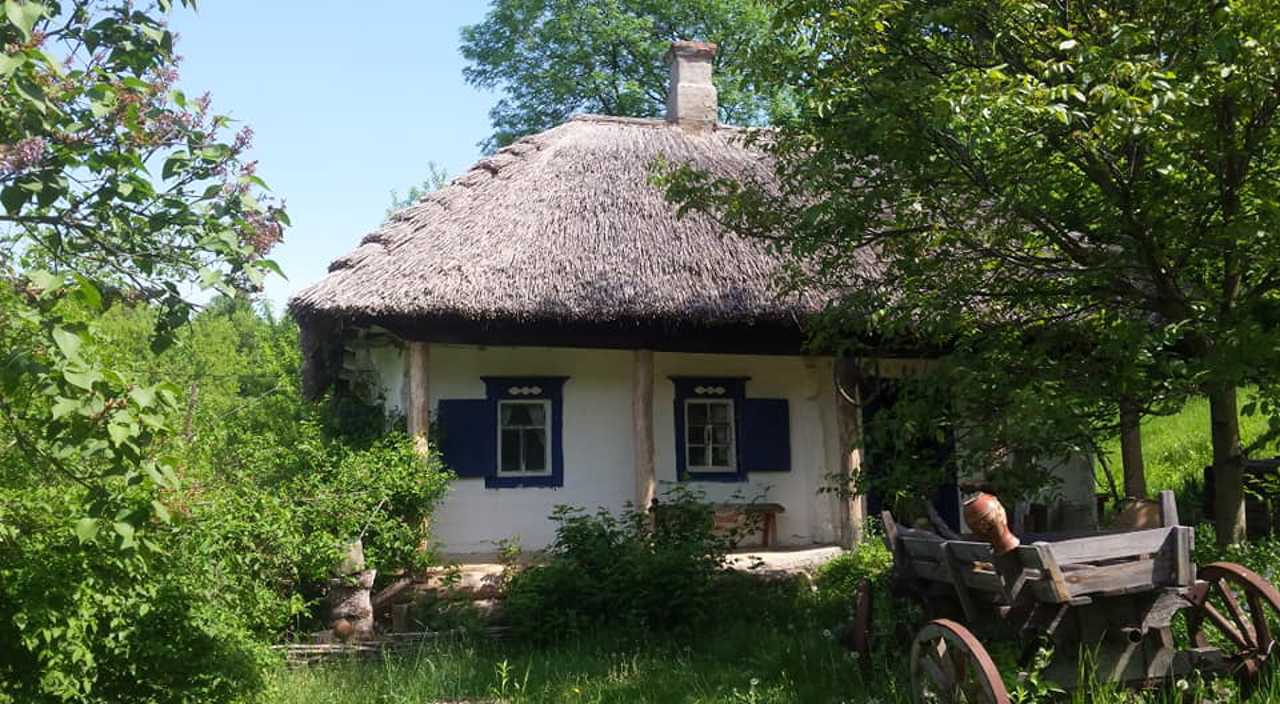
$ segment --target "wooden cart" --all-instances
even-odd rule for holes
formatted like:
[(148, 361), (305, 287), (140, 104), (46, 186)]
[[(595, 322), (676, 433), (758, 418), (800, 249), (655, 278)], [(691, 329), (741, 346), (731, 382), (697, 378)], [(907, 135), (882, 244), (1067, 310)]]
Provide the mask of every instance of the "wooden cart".
[[(1179, 525), (1171, 492), (1161, 495), (1162, 526), (1154, 529), (1073, 536), (1024, 536), (1020, 546), (997, 558), (990, 544), (971, 539), (947, 539), (935, 533), (903, 527), (887, 512), (882, 513), (886, 542), (894, 557), (892, 585), (896, 598), (909, 597), (919, 604), (928, 620), (912, 637), (911, 678), (917, 701), (1008, 703), (1008, 693), (988, 652), (973, 630), (986, 637), (1009, 639), (1021, 653), (1020, 665), (1026, 666), (1042, 647), (1048, 646), (1053, 654), (1041, 677), (1068, 690), (1086, 684), (1077, 681), (1083, 668), (1097, 681), (1136, 686), (1157, 686), (1194, 671), (1235, 677), (1247, 697), (1272, 659), (1276, 629), (1280, 627), (1280, 594), (1270, 583), (1246, 568), (1232, 563), (1213, 563), (1196, 569), (1192, 559), (1194, 530)], [(865, 585), (857, 599), (853, 646), (869, 656), (871, 632), (871, 592)], [(1186, 620), (1178, 630), (1180, 643), (1175, 643), (1175, 618)], [(1091, 667), (1081, 668), (1082, 657)]]

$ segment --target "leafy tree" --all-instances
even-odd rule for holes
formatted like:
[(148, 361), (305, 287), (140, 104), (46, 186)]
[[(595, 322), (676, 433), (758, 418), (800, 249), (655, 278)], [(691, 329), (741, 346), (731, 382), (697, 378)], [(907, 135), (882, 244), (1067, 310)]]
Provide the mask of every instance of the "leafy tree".
[(0, 701), (227, 701), (259, 686), (260, 650), (185, 580), (178, 557), (168, 550), (175, 523), (170, 497), (179, 489), (177, 465), (165, 451), (181, 390), (162, 380), (144, 380), (111, 365), (99, 339), (103, 314), (123, 302), (151, 305), (158, 313), (144, 334), (158, 350), (168, 346), (195, 306), (183, 295), (201, 287), (223, 292), (256, 287), (277, 267), (263, 255), (280, 239), (287, 217), (264, 193), (252, 163), (241, 160), (253, 137), (247, 128), (229, 135), (229, 120), (212, 112), (207, 97), (190, 99), (176, 88), (177, 58), (163, 20), (171, 3), (4, 0), (0, 33), (0, 355)]
[(386, 213), (388, 217), (394, 212), (415, 203), (423, 196), (444, 187), (449, 180), (447, 171), (434, 161), (427, 161), (427, 176), (421, 183), (410, 187), (402, 199), (396, 190), (391, 191), (391, 204)]
[(1269, 413), (1274, 436), (1280, 425), (1275, 389), (1280, 313), (1280, 230), (1277, 111), (1280, 104), (1280, 12), (1270, 3), (1121, 2), (1059, 3), (1036, 2), (800, 0), (781, 11), (775, 40), (759, 59), (770, 80), (792, 82), (803, 97), (799, 115), (769, 141), (783, 185), (781, 194), (683, 171), (672, 180), (672, 195), (689, 207), (710, 208), (741, 232), (767, 235), (806, 264), (794, 268), (795, 280), (843, 291), (831, 318), (846, 325), (869, 321), (872, 330), (891, 339), (909, 336), (966, 351), (990, 371), (1005, 362), (1033, 377), (1003, 376), (1005, 389), (1041, 389), (1058, 398), (1142, 406), (1196, 392), (1210, 398), (1219, 540), (1230, 542), (1244, 538), (1242, 467), (1247, 450), (1240, 445), (1237, 388), (1255, 382), (1262, 390), (1246, 411)]
[(462, 54), (472, 64), (463, 70), (467, 81), (479, 87), (500, 89), (505, 95), (490, 113), (495, 132), (482, 144), (489, 150), (506, 145), (524, 135), (554, 127), (576, 112), (651, 118), (664, 114), (667, 80), (663, 58), (673, 40), (706, 40), (719, 44), (715, 75), (722, 121), (739, 124), (758, 124), (781, 104), (773, 89), (762, 89), (748, 79), (747, 50), (768, 35), (769, 11), (761, 0), (495, 0), (482, 23), (462, 28)]

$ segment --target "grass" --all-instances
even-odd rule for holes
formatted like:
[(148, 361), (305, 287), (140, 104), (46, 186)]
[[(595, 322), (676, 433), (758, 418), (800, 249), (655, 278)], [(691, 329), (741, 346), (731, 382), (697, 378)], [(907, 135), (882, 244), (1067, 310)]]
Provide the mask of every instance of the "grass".
[[(1212, 452), (1208, 402), (1204, 399), (1193, 399), (1178, 414), (1146, 418), (1142, 426), (1143, 452), (1149, 493), (1153, 495), (1163, 490), (1172, 490), (1180, 496), (1180, 504), (1198, 504), (1202, 485), (1204, 468), (1212, 463)], [(1266, 431), (1268, 421), (1262, 415), (1240, 417), (1242, 441), (1247, 445)], [(1122, 468), (1118, 439), (1105, 444), (1107, 460), (1117, 483), (1122, 482)], [(1249, 389), (1242, 389), (1240, 395), (1241, 406), (1247, 403), (1250, 395)], [(1107, 480), (1099, 468), (1098, 486), (1106, 487)]]
[[(346, 663), (276, 673), (268, 699), (273, 704), (454, 704), (462, 702), (508, 702), (512, 704), (604, 704), (608, 703), (693, 704), (908, 704), (911, 699), (907, 662), (909, 645), (890, 642), (876, 652), (870, 667), (864, 668), (821, 631), (806, 629), (779, 630), (744, 627), (714, 634), (695, 642), (677, 638), (626, 642), (600, 638), (573, 641), (546, 648), (494, 643), (431, 645), (411, 656), (379, 663)], [(1103, 686), (1080, 690), (1066, 697), (1025, 685), (1019, 690), (1016, 678), (1005, 676), (1015, 703), (1066, 701), (1076, 704), (1181, 704), (1185, 702), (1237, 702), (1230, 683), (1182, 682), (1187, 692), (1175, 686), (1149, 694)], [(1271, 686), (1250, 701), (1280, 701), (1280, 687)], [(997, 649), (998, 660), (1004, 661), (1010, 653)]]
[[(459, 643), (427, 647), (414, 656), (379, 664), (350, 664), (279, 673), (272, 689), (272, 701), (278, 704), (414, 703), (497, 700), (515, 702), (599, 703), (618, 702), (779, 703), (863, 701), (856, 693), (869, 691), (869, 685), (848, 654), (820, 631), (809, 629), (764, 629), (736, 626), (701, 639), (617, 640), (605, 637), (576, 640), (549, 647), (495, 643)], [(891, 685), (889, 701), (902, 701)]]

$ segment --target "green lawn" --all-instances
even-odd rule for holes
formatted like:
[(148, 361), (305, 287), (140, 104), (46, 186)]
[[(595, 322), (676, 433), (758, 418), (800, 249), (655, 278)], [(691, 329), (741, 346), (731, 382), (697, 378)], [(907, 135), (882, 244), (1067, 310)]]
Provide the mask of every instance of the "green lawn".
[(384, 702), (423, 704), (430, 702), (481, 701), (596, 703), (616, 702), (779, 703), (863, 701), (862, 693), (876, 692), (885, 701), (905, 701), (899, 677), (865, 679), (851, 657), (820, 630), (798, 627), (761, 629), (737, 627), (696, 640), (659, 639), (646, 642), (621, 642), (603, 638), (568, 642), (548, 648), (502, 643), (454, 644), (427, 647), (414, 656), (387, 663), (334, 665), (278, 674), (271, 701), (280, 704), (362, 704)]
[[(1204, 467), (1212, 463), (1208, 402), (1203, 399), (1194, 399), (1175, 415), (1147, 418), (1141, 427), (1148, 488), (1152, 495), (1164, 489), (1175, 490), (1185, 502), (1198, 497)], [(1267, 427), (1267, 420), (1260, 416), (1241, 416), (1241, 435), (1246, 444), (1261, 435)], [(1116, 439), (1105, 446), (1109, 463), (1117, 483), (1122, 483), (1122, 468), (1119, 450), (1119, 443)], [(1240, 397), (1241, 406), (1248, 402), (1249, 390), (1241, 390)], [(1099, 487), (1106, 487), (1106, 481), (1099, 467)], [(1275, 454), (1274, 446), (1267, 454)]]
[[(737, 628), (693, 642), (662, 639), (641, 643), (622, 644), (601, 639), (578, 641), (542, 649), (501, 643), (440, 645), (424, 648), (417, 655), (382, 663), (331, 664), (292, 671), (280, 670), (273, 680), (269, 701), (273, 704), (424, 704), (470, 702), (550, 703), (749, 704), (837, 704), (848, 703), (907, 704), (911, 701), (907, 663), (910, 645), (888, 641), (866, 669), (819, 630), (756, 628)], [(1226, 681), (1205, 685), (1183, 682), (1189, 693), (1173, 688), (1145, 695), (1106, 687), (1076, 692), (1065, 701), (1081, 704), (1228, 702), (1237, 701)], [(1027, 691), (1015, 703), (1064, 701)], [(1250, 701), (1280, 701), (1280, 688), (1274, 687)], [(997, 651), (996, 657), (1003, 662), (1010, 653)], [(1012, 691), (1017, 679), (1005, 674)]]

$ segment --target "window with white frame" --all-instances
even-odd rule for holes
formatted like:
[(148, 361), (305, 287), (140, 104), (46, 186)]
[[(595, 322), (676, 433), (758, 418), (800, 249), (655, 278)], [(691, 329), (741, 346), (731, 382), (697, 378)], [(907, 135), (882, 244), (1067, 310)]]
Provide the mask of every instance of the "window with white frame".
[(687, 470), (693, 472), (737, 472), (734, 430), (734, 416), (733, 401), (726, 399), (690, 399), (685, 401), (686, 463)]
[(549, 432), (552, 403), (548, 400), (503, 400), (498, 403), (498, 441), (499, 475), (548, 475), (551, 471)]

